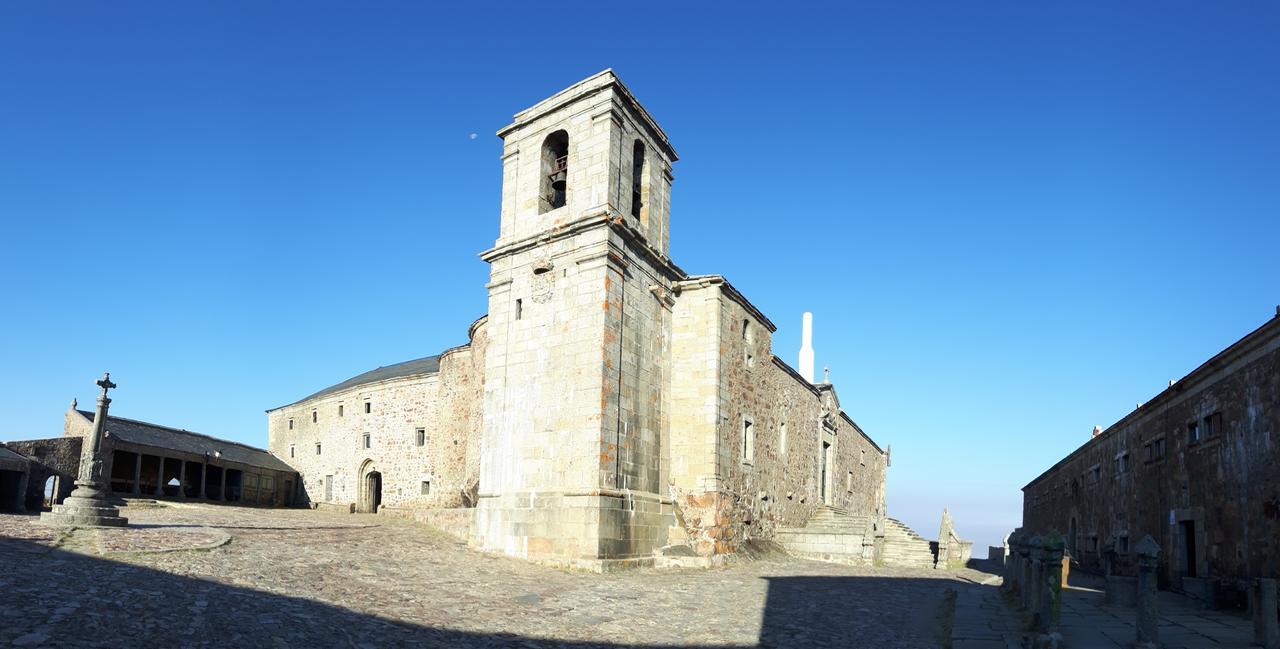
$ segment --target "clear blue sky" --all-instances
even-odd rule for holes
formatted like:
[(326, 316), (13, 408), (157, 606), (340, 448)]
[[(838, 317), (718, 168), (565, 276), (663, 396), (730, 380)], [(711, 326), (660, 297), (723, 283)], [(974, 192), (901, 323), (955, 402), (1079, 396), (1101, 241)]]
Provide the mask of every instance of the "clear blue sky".
[(844, 406), (875, 439), (895, 450), (888, 495), (890, 511), (932, 538), (943, 506), (950, 506), (960, 532), (985, 546), (1019, 523), (1021, 486), (1110, 422), (1272, 316), (1280, 295), (1280, 5), (1271, 2), (883, 3), (816, 9), (797, 3), (698, 7), (699, 3), (522, 3), (522, 12), (470, 3), (56, 2), (0, 5), (0, 278), (0, 440), (56, 436), (70, 398), (92, 401), (94, 380), (108, 368), (120, 385), (112, 412), (265, 446), (266, 410), (376, 366), (431, 354), (465, 341), (466, 326), (485, 311), (486, 265), (475, 256), (497, 237), (500, 174), (498, 129), (518, 110), (604, 67), (614, 68), (667, 131), (678, 151), (671, 244), (674, 259), (692, 273), (723, 273), (776, 323), (775, 352), (794, 363), (801, 311), (815, 312), (818, 366), (829, 365)]

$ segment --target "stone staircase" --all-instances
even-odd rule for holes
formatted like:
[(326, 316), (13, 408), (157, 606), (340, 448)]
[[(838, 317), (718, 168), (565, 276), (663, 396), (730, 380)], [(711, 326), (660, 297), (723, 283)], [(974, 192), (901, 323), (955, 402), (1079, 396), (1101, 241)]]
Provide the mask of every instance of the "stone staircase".
[(885, 539), (882, 560), (885, 565), (925, 568), (934, 569), (935, 558), (929, 542), (921, 537), (913, 530), (896, 519), (885, 518)]
[[(850, 513), (842, 509), (825, 505), (818, 507), (802, 528), (780, 528), (775, 531), (775, 540), (794, 556), (841, 563), (870, 564), (876, 561), (873, 550), (876, 532), (876, 517)], [(878, 561), (885, 565), (924, 568), (933, 568), (934, 558), (929, 543), (901, 522), (887, 517), (884, 521), (884, 547)]]

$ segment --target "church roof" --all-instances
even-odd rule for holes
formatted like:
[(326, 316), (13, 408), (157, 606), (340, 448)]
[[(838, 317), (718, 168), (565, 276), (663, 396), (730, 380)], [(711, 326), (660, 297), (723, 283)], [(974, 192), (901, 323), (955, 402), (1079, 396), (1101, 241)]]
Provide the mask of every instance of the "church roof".
[[(105, 428), (113, 438), (129, 443), (173, 450), (199, 455), (218, 452), (222, 460), (274, 470), (291, 472), (295, 469), (265, 450), (239, 443), (185, 430), (108, 415)], [(81, 410), (76, 411), (92, 423), (96, 413)]]
[(386, 380), (411, 376), (433, 374), (438, 373), (441, 355), (436, 355), (380, 367), (363, 373), (348, 379), (340, 383), (330, 386), (292, 403), (268, 410), (267, 412), (337, 393), (353, 388)]

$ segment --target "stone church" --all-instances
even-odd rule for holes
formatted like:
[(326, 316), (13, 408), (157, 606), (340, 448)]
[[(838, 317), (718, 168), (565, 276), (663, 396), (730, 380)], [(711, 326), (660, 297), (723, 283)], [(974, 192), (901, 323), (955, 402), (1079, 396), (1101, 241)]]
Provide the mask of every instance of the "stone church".
[(612, 71), (606, 69), (518, 113), (501, 131), (503, 176), (498, 238), (481, 256), (490, 266), (488, 313), (470, 325), (467, 344), (435, 355), (375, 369), (268, 412), (269, 450), (299, 472), (299, 498), (316, 506), (407, 515), (447, 524), (482, 550), (597, 570), (652, 562), (656, 552), (674, 547), (705, 558), (732, 553), (750, 539), (772, 539), (777, 529), (800, 526), (823, 505), (864, 517), (883, 519), (887, 454), (842, 410), (833, 385), (797, 371), (772, 352), (773, 322), (722, 276), (688, 274), (669, 257), (671, 167), (678, 157), (662, 129)]

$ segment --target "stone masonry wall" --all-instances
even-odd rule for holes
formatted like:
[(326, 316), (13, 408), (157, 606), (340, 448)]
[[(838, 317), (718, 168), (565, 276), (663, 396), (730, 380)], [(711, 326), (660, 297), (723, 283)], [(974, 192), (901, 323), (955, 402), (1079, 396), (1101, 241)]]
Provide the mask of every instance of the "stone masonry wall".
[[(268, 449), (299, 472), (304, 492), (302, 502), (325, 502), (325, 476), (333, 476), (331, 503), (362, 507), (363, 476), (374, 469), (382, 474), (382, 504), (397, 507), (461, 507), (474, 492), (478, 479), (478, 459), (476, 455), (483, 373), (475, 349), (484, 350), (484, 326), (479, 326), (471, 344), (442, 354), (439, 373), (393, 379), (366, 385), (273, 410), (268, 413)], [(417, 429), (425, 428), (425, 445), (417, 446)], [(363, 448), (364, 434), (370, 434), (370, 448)], [(429, 483), (429, 493), (423, 494), (423, 482)], [(372, 412), (365, 414), (365, 403)]]
[[(802, 525), (821, 503), (820, 474), (821, 443), (825, 439), (831, 444), (829, 466), (830, 504), (858, 514), (876, 515), (883, 509), (885, 462), (884, 454), (818, 390), (771, 354), (771, 330), (717, 284), (684, 288), (677, 304), (674, 334), (679, 388), (675, 390), (677, 402), (683, 406), (673, 418), (672, 482), (678, 513), (690, 543), (701, 555), (733, 552), (748, 538), (771, 539), (775, 528)], [(754, 437), (749, 454), (743, 452), (747, 421)]]
[(40, 511), (44, 496), (45, 483), (51, 476), (56, 479), (56, 491), (53, 502), (58, 503), (74, 489), (74, 482), (78, 474), (82, 447), (82, 437), (63, 437), (59, 438), (7, 442), (6, 446), (12, 450), (27, 457), (32, 460), (25, 499), (26, 511)]
[[(1237, 581), (1249, 577), (1280, 577), (1280, 380), (1280, 322), (1277, 318), (1087, 443), (1024, 489), (1023, 527), (1033, 533), (1062, 532), (1075, 561), (1087, 569), (1101, 570), (1101, 553), (1109, 539), (1125, 538), (1130, 549), (1148, 533), (1162, 546), (1160, 573), (1163, 582), (1185, 590), (1196, 590), (1189, 578)], [(1221, 420), (1219, 430), (1207, 431), (1206, 419)], [(1195, 442), (1188, 431), (1195, 423), (1203, 438)], [(1122, 571), (1132, 571), (1132, 562), (1122, 561)]]

